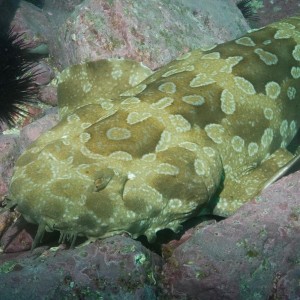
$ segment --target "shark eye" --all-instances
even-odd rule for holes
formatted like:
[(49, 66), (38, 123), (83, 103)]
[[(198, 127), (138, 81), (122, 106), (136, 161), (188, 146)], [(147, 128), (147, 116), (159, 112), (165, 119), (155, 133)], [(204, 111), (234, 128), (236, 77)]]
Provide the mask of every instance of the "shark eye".
[(96, 177), (97, 177), (94, 181), (94, 192), (98, 192), (104, 189), (109, 183), (113, 177), (114, 175), (114, 171), (111, 169), (107, 168), (97, 172)]

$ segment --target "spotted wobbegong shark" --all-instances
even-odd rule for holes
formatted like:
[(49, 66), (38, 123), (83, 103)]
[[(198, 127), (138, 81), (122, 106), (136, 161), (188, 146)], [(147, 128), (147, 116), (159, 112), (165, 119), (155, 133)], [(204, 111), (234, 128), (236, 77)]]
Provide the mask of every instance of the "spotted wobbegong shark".
[(85, 63), (69, 67), (60, 74), (58, 94), (61, 121), (56, 126), (36, 140), (18, 159), (11, 182), (8, 198), (9, 205), (14, 206), (30, 222), (39, 224), (35, 245), (44, 231), (58, 230), (64, 235), (81, 235), (91, 238), (102, 238), (125, 232), (134, 238), (145, 234), (151, 241), (158, 230), (169, 228), (176, 231), (184, 221), (201, 213), (213, 199), (218, 199), (212, 213), (222, 216), (230, 216), (242, 205), (258, 194), (266, 184), (274, 179), (296, 157), (286, 149), (296, 134), (300, 123), (300, 17), (296, 16), (250, 32), (235, 40), (205, 49), (199, 49), (185, 54), (154, 72), (140, 63), (123, 59), (111, 59)]

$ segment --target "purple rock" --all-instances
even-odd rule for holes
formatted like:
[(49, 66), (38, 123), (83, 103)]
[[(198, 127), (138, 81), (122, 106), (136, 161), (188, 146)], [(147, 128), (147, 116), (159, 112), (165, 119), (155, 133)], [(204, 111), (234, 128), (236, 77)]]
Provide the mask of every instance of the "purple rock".
[(32, 123), (31, 123), (23, 128), (22, 129), (20, 133), (20, 140), (21, 150), (23, 151), (34, 141), (43, 133), (50, 129), (58, 123), (58, 116), (57, 112), (52, 112), (37, 120)]
[(19, 155), (20, 153), (20, 145), (17, 136), (12, 134), (8, 135), (6, 135), (0, 134), (0, 199), (7, 193), (8, 189), (8, 184), (10, 179), (12, 175), (12, 171), (15, 161)]
[[(300, 299), (287, 297), (299, 289), (299, 276), (298, 278), (300, 255), (300, 196), (300, 171), (282, 179), (265, 190), (259, 197), (241, 207), (239, 211), (231, 217), (214, 225), (210, 225), (204, 228), (196, 229), (192, 237), (175, 249), (172, 255), (163, 268), (163, 279), (165, 294), (175, 299), (267, 299), (274, 294), (273, 286), (280, 283), (280, 299)], [(278, 280), (278, 274), (286, 279)]]
[(249, 28), (242, 17), (237, 17), (237, 8), (234, 3), (226, 3), (221, 0), (214, 0), (218, 2), (216, 5), (200, 4), (187, 5), (184, 0), (175, 3), (156, 0), (141, 1), (123, 0), (110, 1), (104, 0), (87, 0), (76, 6), (72, 14), (63, 13), (50, 3), (45, 7), (50, 13), (49, 19), (51, 23), (62, 24), (48, 36), (50, 52), (57, 61), (57, 65), (65, 67), (85, 61), (116, 57), (130, 58), (142, 62), (152, 69), (162, 66), (179, 55), (193, 49), (210, 45), (232, 39), (244, 33)]
[(44, 86), (40, 87), (39, 92), (38, 99), (42, 102), (49, 105), (54, 106), (58, 105), (57, 104), (57, 87), (49, 85), (48, 86)]
[(116, 236), (71, 250), (43, 251), (41, 254), (38, 248), (29, 256), (19, 256), (6, 260), (4, 254), (0, 258), (0, 287), (2, 299), (11, 299), (12, 291), (15, 299), (138, 299), (156, 299), (158, 291), (156, 285), (162, 261), (158, 255), (152, 253), (138, 242), (124, 236)]
[(36, 232), (36, 228), (33, 224), (29, 224), (20, 216), (7, 230), (1, 238), (1, 247), (5, 253), (14, 253), (23, 251), (30, 250), (33, 240), (33, 238)]

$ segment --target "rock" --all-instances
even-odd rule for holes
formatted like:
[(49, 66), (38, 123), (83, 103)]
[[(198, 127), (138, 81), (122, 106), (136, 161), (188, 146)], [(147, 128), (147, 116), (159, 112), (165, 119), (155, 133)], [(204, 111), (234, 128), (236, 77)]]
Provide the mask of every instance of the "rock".
[(288, 299), (299, 300), (300, 298), (300, 287), (299, 283), (300, 273), (300, 267), (298, 263), (298, 266), (288, 271), (285, 276), (282, 276), (279, 272), (278, 277), (278, 281), (277, 281), (275, 286), (274, 287), (274, 294), (273, 292), (274, 298), (272, 299)]
[(35, 83), (38, 85), (43, 86), (45, 86), (51, 82), (51, 81), (54, 77), (54, 72), (51, 67), (47, 64), (44, 62), (42, 61), (38, 64), (32, 70), (32, 72), (36, 73), (37, 75), (35, 79)]
[(33, 141), (34, 141), (43, 133), (50, 129), (58, 123), (58, 115), (57, 111), (50, 113), (28, 125), (23, 128), (22, 129), (20, 133), (20, 143), (22, 153)]
[[(45, 32), (49, 32), (49, 24), (46, 13), (45, 15), (42, 10), (31, 4), (25, 1), (16, 1), (20, 3), (20, 8), (16, 12), (14, 19), (12, 21), (11, 26), (13, 27), (13, 31), (23, 35), (22, 37), (26, 43), (29, 48), (35, 48), (41, 44), (47, 42), (47, 40), (45, 37)], [(36, 27), (35, 24), (39, 24)]]
[(300, 6), (298, 0), (285, 0), (284, 2), (280, 0), (271, 0), (273, 1), (265, 0), (258, 0), (253, 3), (254, 8), (257, 12), (259, 19), (257, 23), (258, 27), (264, 26), (273, 22), (275, 22), (291, 16), (295, 15), (300, 12)]
[(14, 212), (7, 211), (3, 211), (5, 212), (0, 213), (0, 236), (2, 236), (7, 229), (12, 223), (16, 218), (18, 214)]
[[(30, 250), (32, 245), (33, 239), (36, 232), (36, 228), (33, 224), (29, 224), (20, 216), (5, 232), (1, 238), (1, 247), (5, 253), (14, 253), (23, 251)], [(15, 212), (11, 214), (16, 214)]]
[(50, 85), (46, 86), (44, 86), (40, 87), (40, 91), (38, 97), (39, 100), (44, 103), (48, 105), (55, 106), (57, 106), (57, 87)]
[(300, 299), (288, 296), (295, 295), (299, 288), (299, 275), (300, 247), (300, 171), (282, 179), (265, 190), (261, 195), (251, 202), (246, 204), (235, 214), (229, 218), (214, 225), (210, 225), (199, 229), (195, 228), (194, 233), (188, 240), (176, 248), (163, 268), (163, 277), (164, 293), (173, 299), (235, 299), (268, 299), (274, 292), (273, 287), (278, 285), (278, 299)]
[(63, 1), (59, 0), (53, 0), (51, 1), (45, 1), (44, 6), (44, 10), (51, 10), (49, 11), (55, 10), (66, 13), (67, 12), (73, 12), (74, 8), (82, 2), (84, 1), (82, 0), (67, 0)]
[(158, 290), (156, 285), (162, 262), (161, 258), (144, 247), (139, 243), (127, 237), (116, 236), (71, 250), (56, 250), (52, 249), (41, 252), (37, 248), (31, 255), (12, 257), (0, 256), (0, 287), (2, 299), (117, 299), (156, 299)]
[(6, 135), (0, 134), (0, 201), (8, 191), (8, 184), (12, 175), (12, 171), (15, 161), (19, 155), (20, 153), (20, 145), (18, 140), (18, 136), (16, 134), (12, 134)]
[[(262, 27), (274, 22), (279, 21), (292, 16), (300, 12), (300, 7), (299, 0), (284, 0), (286, 1), (278, 0), (255, 0), (249, 1), (248, 6), (251, 10), (253, 14), (257, 17), (257, 20), (248, 20), (252, 28), (257, 28)], [(240, 0), (233, 0), (236, 4), (242, 1)]]
[(44, 10), (49, 13), (49, 20), (53, 30), (51, 34), (47, 36), (52, 57), (56, 59), (56, 65), (64, 68), (70, 65), (89, 60), (94, 60), (113, 57), (125, 57), (144, 62), (149, 68), (154, 69), (165, 64), (179, 55), (192, 49), (209, 46), (236, 38), (244, 33), (249, 28), (242, 16), (234, 3), (215, 0), (213, 6), (209, 2), (176, 0), (167, 2), (156, 0), (143, 1), (121, 0), (110, 1), (106, 0), (85, 0), (80, 5), (76, 6), (72, 14), (64, 7), (57, 9), (57, 4), (47, 3)]

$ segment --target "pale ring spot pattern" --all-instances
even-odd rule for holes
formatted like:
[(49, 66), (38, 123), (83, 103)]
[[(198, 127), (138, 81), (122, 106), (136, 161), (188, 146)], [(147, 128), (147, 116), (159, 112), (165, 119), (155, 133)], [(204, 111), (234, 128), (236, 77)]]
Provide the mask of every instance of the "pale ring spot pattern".
[(130, 138), (131, 137), (131, 133), (129, 129), (117, 127), (113, 127), (109, 129), (108, 129), (106, 133), (107, 138), (111, 140), (125, 140)]

